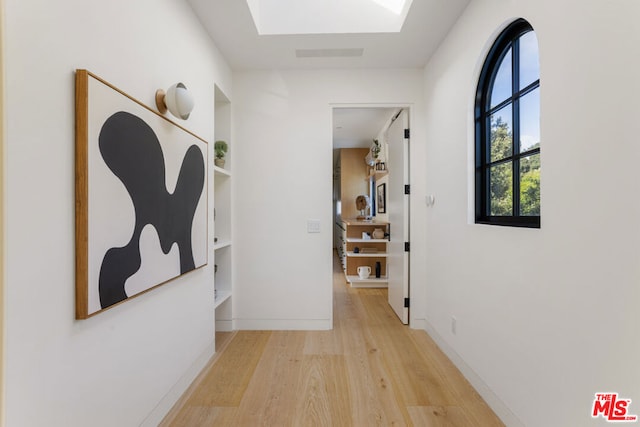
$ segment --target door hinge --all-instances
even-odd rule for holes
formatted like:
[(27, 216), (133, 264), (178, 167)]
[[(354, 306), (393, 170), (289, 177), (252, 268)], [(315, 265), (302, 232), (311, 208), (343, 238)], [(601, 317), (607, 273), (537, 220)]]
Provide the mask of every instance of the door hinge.
[(404, 186), (404, 193), (405, 195), (409, 195), (410, 193), (410, 185), (408, 184)]
[(404, 298), (404, 306), (405, 308), (409, 308), (410, 306), (410, 298)]
[(404, 129), (404, 137), (405, 139), (409, 139), (410, 137), (410, 129)]
[(410, 242), (405, 242), (404, 245), (405, 252), (409, 252), (410, 250)]

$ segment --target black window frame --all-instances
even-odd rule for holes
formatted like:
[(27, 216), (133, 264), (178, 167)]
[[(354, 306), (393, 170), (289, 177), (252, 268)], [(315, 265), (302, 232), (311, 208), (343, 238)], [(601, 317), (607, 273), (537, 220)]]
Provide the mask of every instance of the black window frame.
[[(519, 38), (534, 29), (525, 19), (518, 19), (509, 25), (497, 38), (487, 56), (481, 72), (477, 89), (474, 112), (475, 132), (475, 223), (485, 224), (535, 228), (540, 228), (540, 216), (520, 216), (520, 159), (540, 153), (540, 147), (521, 152), (519, 147), (520, 131), (519, 103), (521, 98), (540, 87), (540, 78), (523, 88), (520, 88), (520, 74), (519, 65), (520, 61)], [(492, 166), (509, 163), (512, 165), (512, 194), (513, 200), (511, 216), (492, 216), (489, 211), (491, 194), (488, 172)], [(509, 105), (512, 105), (512, 155), (496, 161), (491, 161), (488, 155), (491, 138), (491, 115)], [(511, 96), (492, 107), (490, 106), (493, 86), (493, 82), (504, 57), (511, 48), (511, 71), (512, 85)]]

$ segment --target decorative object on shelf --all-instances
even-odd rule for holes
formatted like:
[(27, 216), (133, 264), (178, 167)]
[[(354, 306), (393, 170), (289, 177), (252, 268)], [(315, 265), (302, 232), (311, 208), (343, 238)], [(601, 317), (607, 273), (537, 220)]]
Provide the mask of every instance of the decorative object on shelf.
[(371, 209), (370, 208), (369, 200), (369, 196), (365, 195), (361, 195), (357, 196), (355, 201), (357, 210), (360, 210), (361, 214), (357, 216), (357, 219), (362, 220), (371, 219), (370, 215), (367, 215), (367, 210)]
[(188, 119), (191, 112), (194, 106), (194, 101), (192, 96), (184, 84), (180, 82), (173, 85), (166, 92), (161, 89), (157, 89), (155, 96), (156, 105), (160, 113), (164, 114), (167, 110), (176, 117), (184, 120)]
[(371, 150), (373, 157), (376, 161), (378, 160), (381, 148), (381, 146), (378, 140), (377, 139), (373, 139), (373, 144)]
[(385, 171), (386, 169), (386, 163), (384, 162), (379, 162), (375, 164), (375, 170), (380, 171)]
[(371, 238), (370, 234), (367, 232), (362, 232), (362, 239), (365, 240), (370, 240)]
[[(207, 143), (203, 140), (86, 70), (76, 70), (76, 77), (76, 300), (76, 318), (84, 319), (206, 264), (208, 251), (207, 224)], [(177, 257), (161, 258), (175, 260), (171, 263), (161, 263), (151, 268), (141, 262), (163, 256), (172, 248)], [(174, 193), (167, 192), (167, 183), (173, 183)]]
[(365, 158), (365, 163), (370, 166), (374, 166), (379, 160), (378, 158), (380, 153), (381, 147), (380, 143), (377, 139), (373, 139), (373, 143), (370, 148)]
[(359, 278), (363, 280), (368, 278), (370, 276), (371, 272), (371, 267), (369, 266), (359, 266), (357, 269), (357, 271)]
[(376, 278), (380, 278), (381, 276), (381, 264), (378, 260), (375, 264), (375, 276)]
[(372, 233), (372, 237), (375, 239), (383, 239), (385, 234), (384, 230), (381, 229), (383, 228), (375, 228)]
[(225, 164), (225, 155), (228, 149), (228, 145), (224, 140), (215, 141), (214, 145), (215, 157), (214, 162), (216, 166), (223, 168)]
[(383, 183), (377, 186), (377, 212), (380, 213), (386, 213), (386, 183)]
[(354, 251), (353, 252), (357, 254), (358, 253), (360, 252), (360, 248), (358, 247), (354, 247)]

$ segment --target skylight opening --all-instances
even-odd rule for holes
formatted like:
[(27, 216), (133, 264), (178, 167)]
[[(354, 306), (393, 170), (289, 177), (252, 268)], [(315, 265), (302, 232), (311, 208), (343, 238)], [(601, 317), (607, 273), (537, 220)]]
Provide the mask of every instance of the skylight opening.
[(413, 0), (246, 0), (259, 35), (324, 34), (377, 33), (395, 33), (400, 32)]

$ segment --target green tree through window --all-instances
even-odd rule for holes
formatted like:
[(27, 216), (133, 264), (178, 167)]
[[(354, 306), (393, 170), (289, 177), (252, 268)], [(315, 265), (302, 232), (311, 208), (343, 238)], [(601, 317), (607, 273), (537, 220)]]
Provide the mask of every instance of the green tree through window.
[[(504, 167), (504, 163), (502, 166), (496, 166), (491, 169), (490, 189), (491, 211), (491, 215), (498, 216), (511, 216), (513, 206), (512, 199), (513, 195), (512, 188), (512, 171), (510, 167)], [(496, 157), (500, 158), (504, 158), (510, 155), (511, 151), (511, 147), (512, 133), (507, 123), (500, 118), (496, 120), (492, 120), (491, 145), (492, 149), (492, 153), (496, 153)]]

